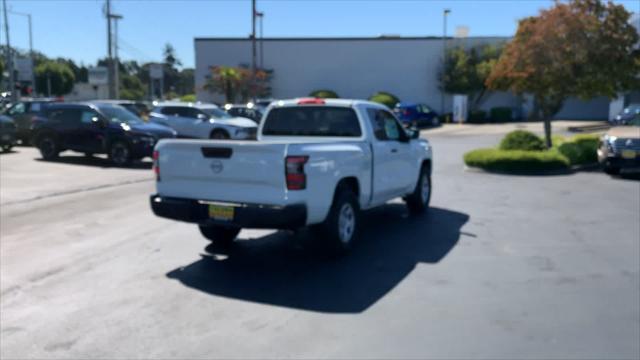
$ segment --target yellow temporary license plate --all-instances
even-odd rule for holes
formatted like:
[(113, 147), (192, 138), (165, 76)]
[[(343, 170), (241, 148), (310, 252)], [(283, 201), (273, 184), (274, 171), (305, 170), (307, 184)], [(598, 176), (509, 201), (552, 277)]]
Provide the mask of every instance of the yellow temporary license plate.
[(234, 216), (234, 207), (230, 206), (225, 206), (209, 204), (208, 209), (208, 213), (209, 217), (216, 220), (229, 221), (233, 220)]
[(621, 156), (626, 159), (631, 159), (635, 158), (637, 153), (633, 150), (623, 150)]

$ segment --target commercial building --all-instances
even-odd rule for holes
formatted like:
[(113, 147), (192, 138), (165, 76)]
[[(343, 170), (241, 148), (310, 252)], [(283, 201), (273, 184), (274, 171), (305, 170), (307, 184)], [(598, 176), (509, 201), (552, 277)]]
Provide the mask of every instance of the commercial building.
[[(364, 38), (264, 38), (258, 48), (263, 48), (263, 68), (274, 70), (271, 84), (273, 98), (290, 98), (307, 96), (312, 90), (325, 89), (336, 91), (342, 98), (366, 98), (378, 91), (390, 92), (405, 102), (424, 102), (439, 111), (450, 112), (452, 108), (452, 96), (444, 93), (444, 108), (441, 104), (442, 93), (439, 87), (439, 74), (442, 63), (444, 46), (451, 47), (461, 46), (467, 48), (488, 44), (497, 44), (507, 42), (509, 37), (483, 37), (447, 38), (446, 45), (441, 37), (381, 37)], [(195, 38), (195, 83), (198, 101), (224, 102), (223, 96), (203, 89), (212, 66), (230, 66), (251, 65), (252, 43), (249, 38)], [(567, 119), (606, 119), (609, 114), (609, 99), (602, 97), (586, 102), (570, 98), (556, 117)], [(486, 110), (496, 106), (507, 106), (513, 108), (516, 114), (527, 114), (532, 108), (530, 99), (517, 97), (509, 93), (491, 93), (479, 108)]]

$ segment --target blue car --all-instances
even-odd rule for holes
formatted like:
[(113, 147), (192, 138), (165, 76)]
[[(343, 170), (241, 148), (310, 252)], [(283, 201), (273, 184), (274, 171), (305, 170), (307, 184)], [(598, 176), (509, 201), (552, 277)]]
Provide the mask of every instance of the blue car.
[(401, 122), (406, 126), (411, 126), (419, 128), (433, 126), (437, 126), (441, 123), (437, 113), (432, 108), (425, 104), (416, 104), (398, 103), (393, 111)]

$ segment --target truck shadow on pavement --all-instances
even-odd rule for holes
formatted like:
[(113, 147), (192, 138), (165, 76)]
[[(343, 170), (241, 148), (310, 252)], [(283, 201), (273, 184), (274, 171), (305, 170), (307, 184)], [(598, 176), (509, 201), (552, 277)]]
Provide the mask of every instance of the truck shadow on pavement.
[[(107, 168), (120, 168), (114, 164), (107, 158), (92, 156), (93, 157), (86, 157), (82, 155), (62, 155), (53, 160), (45, 160), (41, 158), (36, 158), (36, 161), (73, 165)], [(152, 162), (148, 161), (132, 161), (129, 165), (121, 168), (126, 169), (133, 169), (148, 170), (152, 168)]]
[(409, 217), (404, 205), (391, 204), (364, 213), (362, 217), (362, 231), (360, 241), (345, 258), (334, 259), (328, 258), (318, 251), (307, 235), (278, 232), (256, 239), (238, 241), (223, 256), (210, 245), (206, 250), (211, 253), (191, 264), (171, 271), (165, 276), (179, 281), (188, 287), (213, 295), (253, 302), (312, 311), (332, 313), (358, 313), (363, 312), (387, 294), (411, 272), (418, 263), (436, 264), (445, 257), (458, 242), (462, 227), (469, 219), (469, 215), (441, 208), (431, 208), (426, 216)]

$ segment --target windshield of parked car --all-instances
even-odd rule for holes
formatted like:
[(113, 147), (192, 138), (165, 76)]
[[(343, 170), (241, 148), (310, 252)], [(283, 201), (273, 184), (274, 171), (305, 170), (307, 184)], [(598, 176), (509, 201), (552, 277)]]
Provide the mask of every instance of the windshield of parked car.
[(288, 107), (272, 109), (268, 114), (262, 131), (263, 135), (288, 136), (325, 136), (358, 137), (362, 135), (357, 116), (352, 108), (340, 107), (318, 106), (300, 106), (298, 107)]
[(223, 119), (229, 118), (233, 117), (222, 110), (218, 108), (203, 108), (199, 110), (203, 111), (206, 114), (215, 119)]
[(98, 105), (98, 109), (107, 117), (110, 122), (127, 124), (131, 125), (136, 124), (143, 123), (143, 120), (133, 113), (123, 107), (116, 105)]

